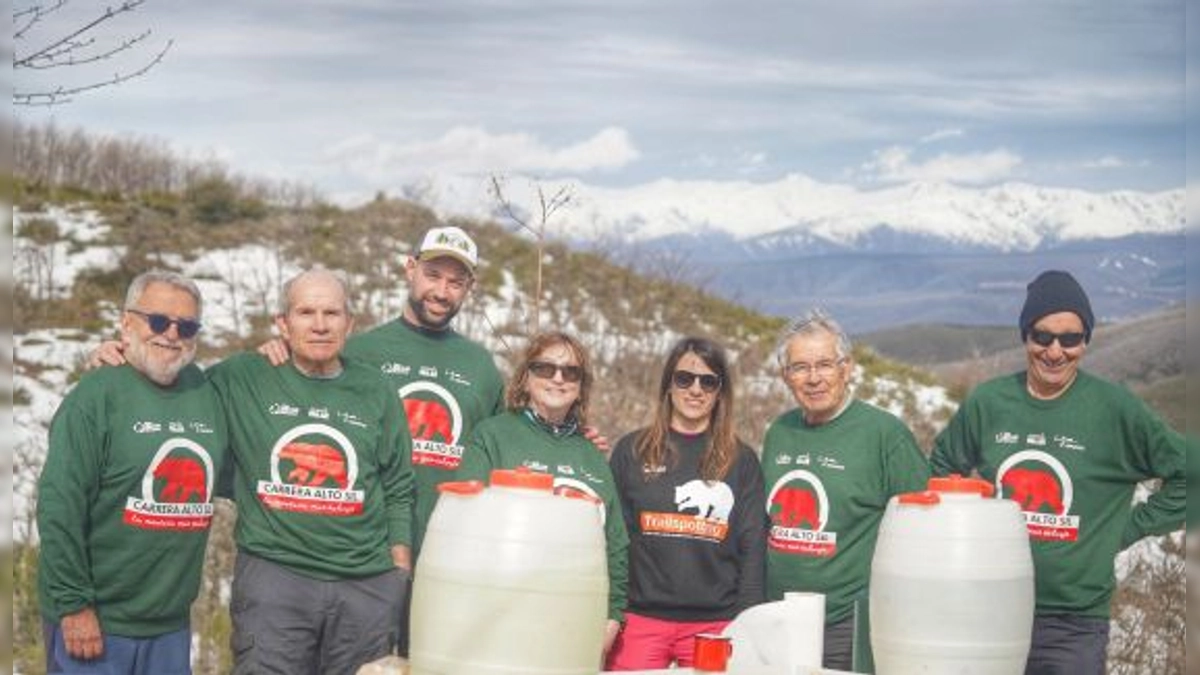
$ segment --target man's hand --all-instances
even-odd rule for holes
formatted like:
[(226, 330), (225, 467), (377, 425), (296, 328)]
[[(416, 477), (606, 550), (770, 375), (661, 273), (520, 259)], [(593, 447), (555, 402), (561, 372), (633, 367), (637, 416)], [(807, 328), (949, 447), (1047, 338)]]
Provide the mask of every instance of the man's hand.
[(412, 573), (412, 566), (411, 551), (410, 547), (402, 545), (393, 545), (390, 550), (393, 562), (395, 566), (405, 571), (410, 577)]
[(104, 366), (118, 366), (126, 363), (124, 352), (125, 346), (121, 341), (115, 340), (108, 340), (103, 342), (90, 353), (84, 365), (85, 370), (92, 370)]
[(87, 607), (77, 612), (62, 617), (60, 627), (67, 652), (71, 657), (81, 660), (93, 660), (103, 655), (104, 647), (102, 634), (99, 620), (93, 608)]
[(603, 454), (607, 456), (611, 450), (608, 438), (602, 434), (596, 427), (588, 425), (583, 428), (583, 435)]
[(290, 358), (290, 352), (286, 343), (280, 338), (272, 338), (258, 347), (256, 351), (261, 355), (267, 358), (271, 365), (275, 366), (279, 366), (287, 362)]

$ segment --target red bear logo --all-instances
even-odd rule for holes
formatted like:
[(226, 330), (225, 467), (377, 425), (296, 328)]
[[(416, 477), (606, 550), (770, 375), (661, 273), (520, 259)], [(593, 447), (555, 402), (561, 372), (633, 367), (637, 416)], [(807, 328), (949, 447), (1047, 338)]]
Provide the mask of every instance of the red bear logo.
[(820, 528), (819, 508), (817, 500), (813, 492), (809, 489), (785, 487), (779, 490), (772, 499), (771, 504), (779, 507), (776, 518), (776, 522), (783, 527), (797, 527), (806, 522), (809, 529), (815, 530)]
[(181, 503), (186, 502), (194, 496), (198, 496), (200, 502), (207, 502), (207, 478), (204, 466), (196, 459), (185, 457), (168, 457), (161, 460), (154, 470), (153, 476), (158, 479), (166, 479), (166, 484), (161, 491), (159, 498), (165, 502), (172, 502)]
[(1061, 515), (1064, 511), (1061, 489), (1055, 475), (1048, 471), (1019, 468), (1011, 468), (1001, 478), (1002, 485), (1011, 490), (1010, 498), (1019, 503), (1024, 511), (1037, 512), (1044, 505), (1048, 505), (1053, 513)]
[(307, 486), (319, 486), (332, 477), (341, 489), (346, 489), (347, 479), (345, 460), (341, 453), (336, 449), (327, 445), (298, 442), (287, 443), (280, 453), (280, 458), (291, 460), (296, 466), (288, 475), (288, 480)]
[(405, 399), (404, 404), (405, 411), (408, 418), (410, 433), (414, 440), (432, 440), (439, 435), (444, 442), (453, 442), (451, 417), (447, 409), (437, 401), (412, 399)]

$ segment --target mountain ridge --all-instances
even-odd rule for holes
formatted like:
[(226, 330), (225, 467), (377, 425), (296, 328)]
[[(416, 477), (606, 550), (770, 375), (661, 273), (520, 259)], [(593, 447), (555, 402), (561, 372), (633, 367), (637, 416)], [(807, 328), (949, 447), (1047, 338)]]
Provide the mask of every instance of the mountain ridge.
[[(538, 188), (552, 194), (565, 187), (575, 197), (561, 218), (577, 223), (562, 235), (576, 240), (599, 236), (622, 237), (645, 242), (681, 234), (720, 232), (738, 241), (805, 234), (849, 249), (882, 225), (902, 234), (932, 237), (955, 246), (1006, 252), (1029, 252), (1047, 243), (1089, 239), (1105, 239), (1140, 233), (1180, 233), (1185, 227), (1184, 188), (1153, 192), (1126, 190), (1099, 192), (1011, 182), (980, 188), (958, 186), (950, 183), (919, 182), (867, 190), (841, 184), (819, 182), (795, 172), (770, 183), (660, 180), (625, 188), (600, 187), (572, 179), (505, 181), (506, 196), (513, 205), (536, 204)], [(478, 178), (455, 177), (426, 182), (415, 197), (440, 214), (494, 218), (497, 204)]]

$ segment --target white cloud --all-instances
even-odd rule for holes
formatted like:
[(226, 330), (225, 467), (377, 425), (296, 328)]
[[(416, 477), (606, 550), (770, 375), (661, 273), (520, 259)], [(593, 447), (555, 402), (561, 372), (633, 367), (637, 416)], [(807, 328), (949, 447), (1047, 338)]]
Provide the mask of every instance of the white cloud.
[(1129, 161), (1113, 155), (1106, 155), (1094, 160), (1089, 160), (1082, 163), (1083, 168), (1104, 170), (1105, 169), (1117, 169), (1135, 167), (1143, 167), (1148, 166), (1149, 162), (1145, 160), (1135, 161)]
[(743, 151), (739, 156), (737, 160), (739, 166), (737, 170), (739, 174), (744, 175), (754, 174), (763, 168), (766, 164), (767, 160), (767, 156), (765, 152), (757, 151)]
[(920, 138), (918, 142), (922, 144), (934, 142), (956, 137), (963, 137), (964, 131), (959, 128), (944, 128), (935, 131)]
[(949, 154), (944, 153), (923, 161), (913, 161), (911, 148), (900, 146), (892, 146), (875, 152), (872, 160), (861, 165), (861, 174), (869, 180), (887, 183), (896, 183), (920, 181), (948, 182), (960, 184), (984, 184), (996, 182), (1011, 177), (1022, 161), (1021, 157), (1001, 147), (986, 153)]
[(532, 134), (522, 132), (494, 134), (479, 126), (460, 126), (451, 129), (437, 139), (404, 144), (383, 141), (369, 134), (351, 136), (327, 148), (325, 153), (329, 160), (340, 163), (346, 171), (368, 178), (383, 180), (403, 179), (421, 175), (446, 174), (531, 173), (582, 172), (619, 169), (638, 159), (640, 153), (625, 130), (617, 127), (608, 127), (580, 142), (556, 148), (547, 145)]

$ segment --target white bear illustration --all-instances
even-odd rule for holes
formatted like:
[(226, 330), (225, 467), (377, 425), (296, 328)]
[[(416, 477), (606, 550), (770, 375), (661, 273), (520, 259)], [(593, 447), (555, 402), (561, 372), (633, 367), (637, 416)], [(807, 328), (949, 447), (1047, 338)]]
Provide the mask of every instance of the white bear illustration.
[(698, 509), (697, 516), (723, 522), (727, 522), (735, 500), (731, 489), (726, 483), (718, 481), (708, 482), (696, 479), (675, 488), (675, 501), (677, 508), (681, 513), (685, 509)]

